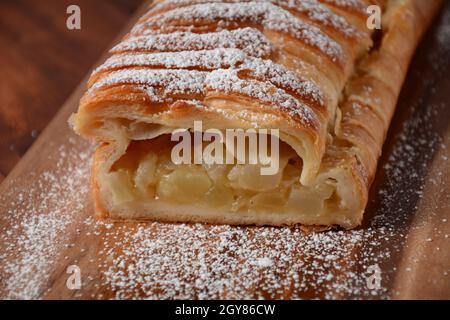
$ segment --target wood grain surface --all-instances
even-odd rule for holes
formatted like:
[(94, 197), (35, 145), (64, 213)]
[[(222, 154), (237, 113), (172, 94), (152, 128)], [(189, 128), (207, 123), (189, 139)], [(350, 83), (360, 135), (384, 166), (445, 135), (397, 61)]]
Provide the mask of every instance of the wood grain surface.
[[(56, 116), (0, 187), (0, 298), (84, 299), (129, 298), (177, 298), (181, 297), (204, 298), (267, 298), (450, 299), (450, 78), (450, 3), (447, 2), (441, 14), (425, 37), (414, 58), (383, 152), (363, 226), (354, 232), (332, 231), (316, 235), (298, 233), (281, 228), (263, 228), (141, 223), (99, 222), (95, 220), (88, 190), (89, 158), (93, 147), (72, 133), (67, 124), (67, 119), (76, 109), (85, 87), (84, 81), (67, 101)], [(82, 287), (74, 291), (67, 286), (68, 277), (67, 268), (71, 265), (79, 266), (82, 276)], [(365, 274), (373, 264), (380, 268), (382, 279), (381, 288), (367, 288)], [(256, 266), (248, 262), (258, 252), (264, 259)], [(148, 236), (145, 241), (133, 242), (141, 230)], [(219, 252), (224, 236), (228, 250)], [(272, 263), (277, 266), (276, 271), (263, 269)], [(224, 273), (218, 275), (214, 266)]]
[[(12, 169), (46, 126), (85, 75), (92, 65), (126, 23), (142, 0), (98, 0), (94, 1), (84, 0), (44, 0), (40, 1), (28, 0), (1, 0), (0, 5), (0, 75), (2, 79), (0, 86), (0, 182)], [(66, 26), (66, 8), (74, 3), (81, 8), (81, 30), (68, 30)]]

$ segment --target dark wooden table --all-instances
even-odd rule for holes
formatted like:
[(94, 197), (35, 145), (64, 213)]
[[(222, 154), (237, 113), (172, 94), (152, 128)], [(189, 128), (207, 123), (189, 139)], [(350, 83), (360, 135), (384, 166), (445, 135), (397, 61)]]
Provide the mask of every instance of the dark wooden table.
[[(154, 297), (161, 298), (194, 297), (238, 298), (246, 297), (291, 298), (426, 299), (450, 299), (450, 124), (449, 109), (450, 79), (447, 74), (450, 69), (450, 1), (446, 5), (423, 40), (415, 55), (385, 145), (362, 228), (351, 231), (316, 234), (304, 234), (285, 228), (247, 228), (237, 227), (101, 221), (95, 219), (89, 189), (89, 160), (93, 147), (74, 133), (67, 125), (68, 116), (75, 111), (85, 87), (85, 80), (81, 83), (20, 162), (0, 185), (0, 238), (0, 298), (89, 299)], [(35, 97), (44, 100), (34, 101), (26, 115), (30, 119), (43, 118), (41, 109), (58, 90), (38, 92), (35, 87)], [(381, 288), (374, 290), (367, 285), (366, 268), (378, 266), (382, 279)], [(69, 266), (79, 266), (82, 276), (82, 287), (75, 290), (67, 286)], [(282, 256), (284, 262), (276, 268), (268, 268), (254, 263), (256, 257), (267, 257), (276, 264)], [(71, 70), (62, 59), (55, 58), (64, 67)], [(164, 251), (153, 241), (155, 234)], [(73, 66), (88, 63), (79, 59)], [(219, 283), (224, 283), (224, 290), (217, 290)], [(30, 80), (25, 86), (38, 86)], [(250, 242), (241, 246), (242, 238)], [(48, 80), (38, 78), (37, 84)], [(173, 292), (171, 284), (179, 287)], [(130, 24), (122, 29), (129, 30)]]
[[(12, 0), (1, 0), (0, 5), (0, 155), (0, 183), (21, 158), (95, 62), (130, 18), (142, 0)], [(66, 26), (67, 7), (73, 3), (81, 8), (81, 30), (68, 30)]]

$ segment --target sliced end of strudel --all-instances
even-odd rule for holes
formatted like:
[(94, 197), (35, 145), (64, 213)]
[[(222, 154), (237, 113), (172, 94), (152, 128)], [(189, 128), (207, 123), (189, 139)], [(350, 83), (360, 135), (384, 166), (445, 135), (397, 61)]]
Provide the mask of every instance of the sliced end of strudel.
[[(360, 225), (367, 200), (368, 192), (401, 86), (416, 44), (438, 8), (439, 1), (427, 4), (418, 0), (339, 1), (333, 0), (283, 1), (185, 0), (156, 1), (128, 35), (112, 51), (113, 55), (93, 73), (77, 114), (70, 121), (77, 133), (100, 142), (94, 157), (93, 188), (97, 210), (101, 216), (117, 219), (146, 219), (166, 221), (269, 225), (306, 225), (354, 227)], [(203, 150), (202, 157), (206, 157), (213, 141), (223, 141), (230, 129), (260, 132), (254, 142), (259, 146), (277, 142), (278, 166), (271, 174), (261, 174), (269, 165), (258, 160), (245, 162), (234, 154), (225, 162), (198, 162), (191, 153), (189, 161), (180, 163), (173, 160), (173, 153), (179, 144), (173, 138), (173, 132), (183, 132), (189, 146)], [(375, 32), (367, 27), (367, 7), (375, 3), (380, 11), (383, 29)], [(230, 150), (215, 143), (214, 154), (226, 154)], [(255, 153), (248, 142), (244, 146), (247, 161)], [(209, 139), (197, 141), (196, 137), (209, 135)], [(201, 122), (201, 128), (196, 128), (195, 122)]]

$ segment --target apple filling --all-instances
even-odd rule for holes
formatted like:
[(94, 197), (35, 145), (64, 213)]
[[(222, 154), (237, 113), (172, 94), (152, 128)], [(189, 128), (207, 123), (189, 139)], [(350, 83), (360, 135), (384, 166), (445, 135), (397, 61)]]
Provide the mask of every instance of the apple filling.
[(175, 165), (171, 159), (171, 151), (176, 142), (170, 141), (170, 135), (163, 135), (154, 139), (139, 141), (131, 141), (124, 155), (112, 165), (108, 173), (104, 176), (102, 184), (108, 187), (114, 207), (126, 203), (160, 201), (169, 203), (190, 204), (205, 208), (219, 209), (224, 211), (248, 213), (260, 212), (281, 213), (285, 212), (309, 215), (317, 215), (322, 213), (330, 203), (337, 201), (335, 181), (328, 180), (315, 186), (304, 187), (299, 180), (302, 168), (302, 160), (289, 145), (280, 141), (279, 158), (279, 168), (277, 173), (273, 175), (261, 175), (261, 164), (185, 164)]

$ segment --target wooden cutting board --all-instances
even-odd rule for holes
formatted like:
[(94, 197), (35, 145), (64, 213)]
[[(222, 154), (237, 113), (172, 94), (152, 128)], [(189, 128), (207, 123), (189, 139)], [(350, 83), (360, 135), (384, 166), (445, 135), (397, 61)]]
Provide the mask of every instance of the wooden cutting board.
[(437, 298), (450, 299), (450, 78), (450, 3), (446, 3), (443, 12), (425, 38), (415, 56), (385, 146), (363, 226), (356, 230), (305, 234), (299, 229), (148, 223), (123, 223), (95, 220), (89, 192), (90, 157), (94, 147), (71, 132), (66, 120), (75, 111), (86, 82), (81, 84), (26, 155), (0, 186), (0, 298), (84, 299), (129, 298), (352, 298), (374, 299)]

